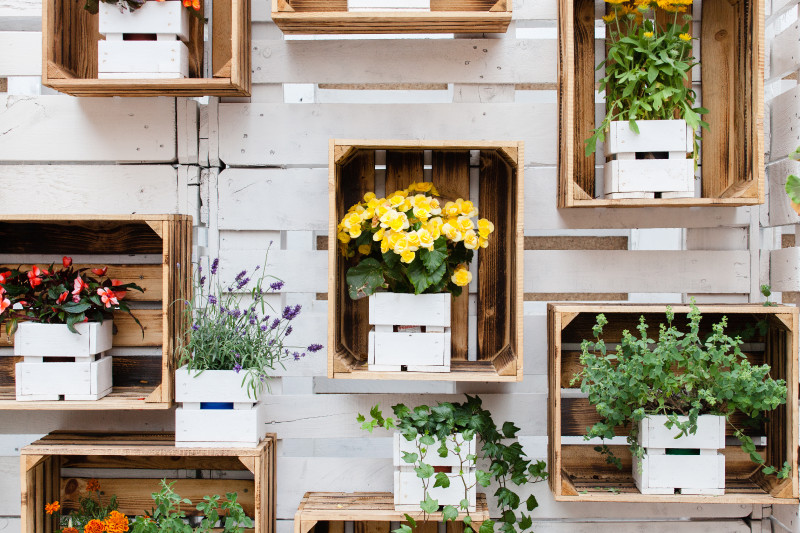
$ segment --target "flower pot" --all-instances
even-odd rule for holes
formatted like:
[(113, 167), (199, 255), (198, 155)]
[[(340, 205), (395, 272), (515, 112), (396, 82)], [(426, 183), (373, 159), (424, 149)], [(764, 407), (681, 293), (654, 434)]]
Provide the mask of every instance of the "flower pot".
[(391, 292), (378, 292), (369, 297), (369, 323), (375, 327), (369, 333), (368, 369), (373, 371), (390, 372), (398, 372), (404, 369), (410, 372), (450, 372), (450, 293), (428, 294), (399, 294)]
[[(462, 499), (468, 499), (470, 512), (476, 512), (476, 464), (465, 460), (463, 465), (455, 451), (456, 442), (448, 438), (447, 447), (449, 452), (447, 457), (441, 458), (437, 451), (441, 444), (437, 439), (433, 446), (428, 446), (423, 462), (434, 467), (434, 471), (449, 469), (450, 486), (447, 488), (433, 487), (435, 480), (431, 478), (428, 490), (428, 495), (439, 502), (439, 506), (448, 505), (459, 506)], [(420, 454), (416, 442), (407, 440), (397, 431), (394, 435), (394, 451), (393, 455), (394, 471), (394, 502), (396, 511), (419, 511), (419, 502), (425, 499), (423, 481), (416, 475), (414, 463), (407, 463), (402, 459), (404, 452)], [(461, 434), (456, 434), (455, 438), (460, 445), (460, 456), (464, 458), (468, 455), (476, 453), (476, 438), (464, 442)], [(466, 484), (470, 487), (465, 497), (464, 485), (459, 475), (460, 468), (464, 468)]]
[(355, 12), (364, 12), (387, 11), (391, 12), (402, 11), (430, 11), (430, 0), (347, 0), (348, 11)]
[[(112, 357), (101, 355), (112, 348), (113, 324), (110, 319), (102, 323), (92, 322), (76, 324), (77, 334), (70, 331), (66, 325), (28, 322), (20, 323), (14, 338), (14, 355), (23, 357), (23, 362), (15, 364), (16, 400), (23, 401), (59, 400), (63, 396), (65, 400), (97, 400), (107, 395), (112, 389)], [(64, 357), (74, 361), (63, 362)], [(57, 363), (54, 358), (62, 359)]]
[[(651, 415), (639, 423), (639, 444), (645, 448), (646, 454), (641, 461), (634, 461), (633, 476), (637, 486), (642, 494), (684, 494), (723, 495), (725, 486), (725, 457), (719, 450), (725, 448), (725, 416), (703, 415), (698, 418), (697, 433), (675, 438), (680, 432), (677, 428), (668, 429), (664, 425), (667, 419), (667, 415)], [(689, 417), (678, 417), (681, 422), (687, 421)], [(687, 454), (694, 450), (700, 450), (691, 455)]]
[(175, 400), (183, 405), (176, 410), (176, 426), (175, 430), (177, 447), (248, 447), (257, 445), (266, 436), (266, 412), (261, 400), (264, 390), (263, 385), (252, 398), (248, 393), (245, 371), (238, 373), (232, 370), (206, 370), (199, 374), (183, 366), (175, 371)]
[(694, 148), (694, 140), (693, 133), (684, 120), (636, 120), (639, 134), (631, 130), (628, 121), (617, 121), (611, 122), (605, 146), (605, 154), (614, 158), (604, 164), (604, 190), (606, 198), (618, 199), (623, 198), (674, 198), (693, 197), (695, 189), (693, 152)]
[[(98, 79), (161, 78), (188, 78), (189, 51), (184, 41), (189, 41), (189, 14), (180, 1), (173, 0), (161, 2), (149, 0), (137, 11), (121, 11), (119, 7), (101, 2), (99, 16), (99, 30), (107, 39), (98, 41)], [(150, 40), (144, 40), (145, 35), (151, 35)]]

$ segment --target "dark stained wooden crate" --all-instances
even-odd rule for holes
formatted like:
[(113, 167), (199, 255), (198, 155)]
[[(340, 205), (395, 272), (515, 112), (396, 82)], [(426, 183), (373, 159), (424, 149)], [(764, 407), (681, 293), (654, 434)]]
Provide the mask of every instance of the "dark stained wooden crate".
[[(330, 144), (329, 179), (330, 216), (329, 251), (329, 273), (328, 376), (332, 378), (473, 381), (522, 381), (523, 319), (523, 143), (503, 141), (374, 141), (332, 140)], [(356, 301), (349, 299), (345, 280), (348, 263), (338, 254), (336, 226), (348, 208), (360, 200), (365, 193), (375, 189), (375, 154), (377, 150), (386, 150), (386, 189), (390, 191), (406, 187), (413, 182), (423, 180), (423, 158), (425, 149), (432, 151), (432, 180), (444, 199), (470, 198), (470, 150), (480, 150), (479, 191), (477, 201), (481, 217), (491, 220), (496, 226), (488, 247), (478, 252), (477, 331), (477, 361), (467, 361), (469, 305), (466, 291), (452, 304), (452, 359), (450, 373), (367, 371), (368, 335), (369, 330), (367, 298)]]
[[(80, 498), (86, 495), (86, 485), (89, 479), (99, 479), (104, 504), (112, 494), (118, 497), (119, 511), (130, 517), (142, 514), (154, 507), (151, 493), (159, 491), (161, 478), (166, 477), (168, 482), (176, 481), (174, 489), (180, 496), (191, 500), (193, 504), (180, 507), (190, 516), (197, 513), (195, 506), (206, 496), (220, 495), (224, 498), (226, 492), (236, 492), (246, 514), (254, 519), (255, 529), (249, 531), (256, 533), (274, 533), (276, 496), (276, 436), (270, 433), (256, 446), (248, 448), (175, 448), (173, 433), (82, 433), (54, 432), (21, 449), (22, 533), (53, 533), (53, 521), (44, 511), (44, 504), (58, 499), (64, 513), (77, 508)], [(199, 470), (224, 471), (246, 474), (226, 477), (196, 478), (195, 473)]]
[[(626, 444), (611, 447), (623, 464), (622, 470), (608, 464), (592, 445), (579, 441), (587, 428), (599, 420), (594, 406), (579, 394), (579, 384), (571, 385), (571, 379), (580, 369), (580, 343), (585, 339), (594, 339), (592, 329), (598, 314), (603, 313), (608, 320), (603, 336), (609, 351), (614, 350), (624, 329), (634, 332), (640, 316), (644, 315), (651, 335), (657, 335), (658, 325), (666, 322), (664, 305), (548, 304), (548, 425), (549, 445), (548, 449), (549, 483), (556, 500), (571, 501), (720, 503), (737, 504), (798, 504), (798, 366), (798, 308), (783, 306), (766, 307), (754, 304), (734, 305), (698, 305), (702, 316), (701, 331), (707, 331), (725, 315), (728, 319), (727, 333), (733, 335), (766, 320), (767, 333), (748, 340), (743, 349), (752, 363), (771, 365), (771, 377), (787, 381), (787, 404), (772, 411), (765, 426), (748, 431), (754, 437), (767, 437), (766, 445), (757, 448), (769, 464), (780, 466), (787, 460), (792, 468), (790, 478), (783, 480), (761, 474), (760, 469), (738, 445), (728, 445), (723, 452), (726, 458), (726, 487), (724, 496), (676, 495), (641, 495), (633, 481), (631, 456)], [(673, 305), (676, 326), (684, 328), (690, 308), (686, 305)], [(616, 434), (623, 437), (628, 434), (626, 429), (617, 427)], [(571, 437), (571, 443), (563, 444), (564, 437)]]
[(602, 23), (595, 19), (595, 4), (593, 0), (559, 0), (559, 174), (558, 207), (732, 206), (755, 205), (764, 203), (764, 89), (764, 0), (745, 0), (738, 2), (710, 0), (702, 4), (700, 41), (701, 79), (701, 104), (710, 112), (703, 117), (710, 125), (710, 131), (702, 130), (701, 155), (702, 192), (699, 198), (608, 199), (595, 197), (595, 164), (603, 165), (603, 154), (586, 157), (584, 141), (595, 127), (595, 26)]
[[(15, 397), (14, 372), (17, 357), (0, 357), (0, 409), (166, 409), (172, 405), (174, 373), (173, 357), (176, 343), (184, 331), (182, 309), (173, 303), (191, 291), (191, 274), (192, 218), (184, 215), (161, 215), (9, 216), (0, 215), (0, 240), (3, 244), (0, 260), (0, 266), (16, 267), (29, 262), (31, 256), (46, 258), (46, 264), (60, 264), (62, 255), (75, 256), (75, 266), (109, 266), (108, 275), (126, 282), (138, 283), (146, 292), (129, 291), (126, 297), (144, 328), (144, 334), (128, 313), (116, 313), (114, 318), (117, 331), (112, 342), (115, 348), (143, 348), (143, 354), (132, 353), (113, 357), (113, 390), (108, 396), (96, 401), (46, 401), (16, 402)], [(113, 256), (101, 264), (81, 265), (80, 256)], [(3, 327), (0, 331), (0, 347), (13, 347), (13, 337), (8, 338)], [(147, 356), (153, 348), (161, 348), (159, 356)]]
[(104, 38), (98, 31), (98, 16), (91, 14), (83, 8), (83, 3), (72, 0), (44, 0), (42, 20), (43, 46), (42, 84), (73, 96), (128, 96), (132, 97), (155, 96), (249, 96), (251, 87), (251, 48), (250, 0), (213, 0), (212, 47), (212, 78), (204, 78), (202, 74), (204, 59), (204, 25), (199, 17), (190, 16), (189, 78), (180, 79), (98, 79), (98, 40)]
[(512, 18), (511, 0), (431, 0), (431, 12), (347, 12), (347, 0), (272, 0), (272, 20), (287, 34), (320, 34), (441, 33), (505, 33)]

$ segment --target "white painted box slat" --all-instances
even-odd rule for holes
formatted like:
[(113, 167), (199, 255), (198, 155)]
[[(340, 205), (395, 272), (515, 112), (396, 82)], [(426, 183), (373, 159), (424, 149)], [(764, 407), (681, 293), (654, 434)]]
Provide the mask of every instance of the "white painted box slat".
[(694, 195), (694, 160), (683, 159), (611, 160), (604, 165), (604, 189), (606, 194), (638, 192), (642, 191), (667, 192), (681, 192)]
[(402, 11), (430, 11), (430, 0), (347, 0), (347, 5), (348, 11), (360, 11), (364, 12), (375, 11), (387, 11), (391, 12)]
[[(646, 448), (652, 447), (659, 448), (706, 449), (720, 449), (725, 447), (725, 428), (726, 422), (724, 417), (711, 415), (702, 415), (698, 417), (696, 433), (685, 435), (679, 438), (674, 438), (681, 432), (675, 427), (669, 429), (664, 425), (668, 418), (666, 415), (651, 415), (642, 421), (638, 439), (640, 445)], [(679, 422), (688, 422), (688, 417), (683, 416), (678, 418)]]
[(188, 77), (189, 52), (187, 45), (180, 41), (112, 41), (106, 40), (98, 42), (98, 78), (103, 79), (123, 78), (127, 76), (145, 78), (151, 77), (180, 79)]
[(373, 325), (421, 325), (450, 327), (450, 319), (451, 297), (449, 293), (427, 294), (405, 294), (386, 292), (378, 292), (369, 297), (369, 323)]
[(676, 119), (674, 120), (637, 120), (636, 124), (639, 130), (638, 134), (631, 129), (628, 121), (611, 121), (606, 143), (606, 155), (633, 152), (693, 152), (693, 133), (684, 119)]
[[(443, 458), (439, 456), (438, 450), (441, 445), (440, 441), (436, 438), (434, 445), (426, 446), (427, 452), (423, 462), (432, 466), (449, 466), (460, 467), (461, 463), (455, 450), (456, 446), (456, 442), (462, 443), (459, 447), (461, 456), (465, 458), (476, 453), (476, 437), (469, 441), (464, 441), (462, 434), (457, 434), (455, 440), (451, 439), (447, 439), (446, 445), (449, 453), (447, 457)], [(409, 441), (398, 432), (395, 432), (393, 438), (393, 458), (395, 467), (411, 465), (402, 460), (403, 453), (419, 453), (417, 446), (420, 438), (419, 436), (413, 441)]]
[(113, 330), (112, 320), (106, 320), (102, 323), (92, 322), (75, 324), (76, 333), (71, 332), (65, 324), (45, 324), (30, 322), (23, 322), (19, 324), (14, 341), (14, 352), (15, 356), (32, 357), (86, 357), (107, 351), (112, 348)]
[(98, 400), (111, 392), (112, 384), (112, 357), (108, 356), (92, 362), (55, 362), (33, 363), (20, 362), (15, 365), (15, 374), (16, 396), (17, 401), (34, 401), (59, 400), (59, 396), (64, 396), (64, 400)]
[(218, 402), (245, 403), (254, 404), (260, 400), (265, 391), (262, 383), (255, 396), (251, 397), (246, 386), (247, 375), (245, 371), (237, 372), (230, 370), (206, 370), (200, 373), (188, 370), (187, 366), (182, 366), (175, 371), (175, 401), (183, 403)]
[(266, 419), (266, 405), (258, 403), (246, 409), (189, 409), (185, 407), (177, 408), (175, 414), (175, 435), (176, 447), (210, 447), (214, 446), (229, 447), (251, 447), (256, 445), (263, 439), (267, 432)]
[(137, 33), (142, 34), (173, 34), (185, 41), (189, 41), (190, 22), (188, 9), (184, 8), (180, 0), (169, 0), (161, 2), (153, 0), (149, 0), (140, 8), (135, 11), (121, 10), (118, 4), (108, 4), (100, 1), (99, 14), (99, 32), (104, 35), (111, 34)]

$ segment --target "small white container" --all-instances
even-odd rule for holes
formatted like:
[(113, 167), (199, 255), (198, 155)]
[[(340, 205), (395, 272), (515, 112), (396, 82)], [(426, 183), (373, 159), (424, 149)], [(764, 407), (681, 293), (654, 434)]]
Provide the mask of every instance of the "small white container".
[[(636, 120), (639, 134), (631, 130), (628, 121), (615, 121), (611, 123), (605, 146), (606, 155), (615, 157), (604, 165), (604, 190), (606, 198), (616, 199), (623, 198), (654, 198), (657, 192), (661, 198), (693, 197), (695, 189), (693, 150), (694, 134), (684, 120)], [(668, 153), (668, 159), (636, 159), (637, 154), (655, 152)]]
[[(43, 324), (31, 322), (20, 322), (14, 338), (14, 354), (23, 357), (23, 361), (15, 365), (16, 400), (21, 401), (35, 401), (58, 400), (63, 396), (65, 400), (97, 400), (110, 393), (112, 386), (112, 357), (101, 355), (112, 348), (113, 323), (110, 319), (101, 323), (93, 322), (75, 324), (76, 333), (71, 332), (67, 326), (62, 324)], [(48, 358), (73, 358), (75, 361), (49, 361)]]
[(380, 292), (369, 296), (369, 323), (375, 327), (369, 332), (368, 363), (368, 371), (401, 371), (404, 365), (409, 372), (449, 372), (451, 355), (451, 297), (450, 293), (424, 294), (420, 295)]
[[(247, 383), (243, 383), (247, 376), (245, 370), (238, 373), (232, 370), (206, 370), (199, 374), (183, 366), (175, 371), (175, 400), (183, 405), (176, 410), (176, 447), (249, 447), (257, 445), (266, 436), (266, 407), (260, 402), (265, 389), (263, 383), (252, 397), (248, 394)], [(223, 403), (233, 403), (233, 409), (201, 409), (201, 404), (206, 402)]]
[[(184, 41), (189, 41), (190, 24), (188, 11), (179, 0), (170, 0), (162, 2), (150, 0), (136, 11), (122, 10), (116, 5), (100, 3), (99, 23), (100, 33), (105, 35), (106, 39), (98, 41), (98, 79), (176, 79), (188, 77), (189, 51)], [(156, 41), (145, 41), (123, 40), (123, 34), (152, 34), (158, 36)]]
[(355, 12), (375, 12), (386, 11), (390, 12), (405, 11), (430, 11), (430, 0), (348, 0), (347, 5), (348, 11)]
[[(407, 440), (397, 431), (394, 435), (394, 502), (396, 511), (419, 511), (419, 502), (425, 500), (423, 482), (416, 474), (414, 464), (402, 460), (403, 452), (420, 454), (416, 442)], [(427, 453), (422, 461), (436, 468), (450, 468), (449, 478), (450, 484), (449, 488), (433, 487), (435, 479), (430, 477), (428, 495), (443, 505), (452, 505), (458, 507), (465, 496), (464, 484), (459, 474), (462, 463), (454, 451), (456, 444), (454, 439), (447, 439), (448, 457), (442, 459), (437, 452), (440, 443), (437, 439), (435, 444), (427, 447)], [(469, 502), (469, 512), (476, 512), (476, 464), (465, 460), (464, 464), (464, 480), (469, 488), (466, 498)], [(460, 455), (465, 459), (467, 455), (474, 455), (476, 448), (476, 438), (464, 442), (462, 434), (456, 434), (456, 439), (460, 446)]]
[[(664, 425), (667, 419), (667, 415), (652, 415), (639, 423), (639, 444), (646, 449), (646, 453), (641, 462), (641, 473), (639, 469), (639, 461), (633, 461), (633, 476), (637, 486), (642, 494), (675, 494), (678, 490), (681, 494), (724, 495), (725, 479), (725, 457), (719, 450), (725, 448), (725, 416), (703, 415), (698, 418), (697, 433), (675, 438), (680, 432), (677, 428), (667, 429)], [(698, 449), (701, 455), (666, 455), (666, 449)], [(689, 417), (679, 417), (680, 421), (685, 422)]]

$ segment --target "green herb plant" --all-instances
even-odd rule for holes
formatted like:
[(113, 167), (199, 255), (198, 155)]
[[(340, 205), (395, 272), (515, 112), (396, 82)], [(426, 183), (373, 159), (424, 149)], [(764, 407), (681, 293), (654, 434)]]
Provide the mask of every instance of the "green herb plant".
[[(533, 462), (526, 457), (516, 436), (519, 429), (511, 422), (505, 422), (499, 430), (488, 411), (482, 408), (480, 397), (467, 395), (467, 400), (462, 403), (441, 402), (434, 406), (422, 405), (412, 409), (401, 403), (391, 407), (396, 418), (384, 417), (378, 405), (371, 408), (369, 420), (360, 413), (357, 419), (370, 434), (377, 426), (389, 430), (396, 429), (407, 441), (416, 443), (417, 453), (404, 453), (402, 460), (412, 465), (424, 488), (424, 499), (419, 503), (424, 517), (440, 510), (439, 502), (430, 496), (429, 491), (432, 487), (448, 488), (454, 482), (464, 487), (464, 497), (459, 506), (446, 505), (441, 508), (444, 521), (455, 521), (462, 512), (465, 533), (472, 533), (474, 525), (469, 513), (467, 495), (472, 486), (467, 480), (466, 473), (468, 469), (477, 465), (478, 461), (487, 460), (490, 466), (488, 470), (476, 469), (476, 483), (487, 488), (494, 480), (499, 486), (494, 495), (501, 513), (499, 530), (505, 533), (529, 530), (533, 524), (530, 515), (518, 510), (523, 503), (511, 487), (542, 481), (547, 477), (545, 461)], [(455, 474), (435, 473), (433, 467), (424, 460), (434, 453), (446, 458), (451, 453), (457, 454), (461, 466)], [(408, 525), (403, 524), (394, 533), (411, 533), (417, 522), (407, 514)], [(488, 520), (480, 524), (479, 533), (493, 533), (496, 522)], [(539, 507), (536, 499), (532, 494), (524, 503), (528, 513)], [(478, 438), (475, 447), (477, 454), (468, 454), (466, 443)]]
[[(692, 56), (692, 40), (689, 30), (692, 16), (680, 14), (692, 0), (621, 0), (606, 0), (614, 10), (605, 18), (607, 37), (607, 57), (598, 65), (597, 70), (605, 68), (605, 75), (600, 82), (600, 91), (605, 91), (607, 115), (586, 141), (585, 153), (587, 157), (596, 151), (598, 141), (603, 141), (612, 121), (628, 121), (632, 132), (640, 133), (635, 120), (667, 120), (681, 117), (696, 132), (701, 127), (709, 127), (700, 117), (708, 110), (695, 106), (696, 92), (684, 84), (692, 67), (699, 63)], [(671, 23), (661, 24), (656, 23), (655, 11), (660, 9), (673, 14)], [(695, 132), (695, 160), (698, 156), (698, 136)]]
[[(696, 433), (698, 415), (707, 414), (724, 416), (753, 462), (761, 466), (764, 474), (776, 474), (778, 478), (787, 478), (791, 468), (787, 461), (781, 469), (765, 464), (765, 460), (757, 451), (751, 438), (730, 421), (737, 410), (753, 421), (762, 420), (764, 414), (786, 403), (787, 388), (785, 380), (771, 378), (769, 365), (752, 365), (741, 350), (741, 337), (732, 338), (725, 333), (727, 316), (712, 326), (712, 333), (703, 339), (700, 332), (701, 314), (693, 302), (688, 317), (688, 332), (681, 332), (673, 323), (675, 315), (670, 306), (666, 308), (666, 324), (660, 324), (658, 340), (654, 340), (647, 335), (648, 326), (642, 316), (637, 327), (638, 337), (627, 330), (622, 331), (622, 339), (615, 352), (610, 352), (602, 338), (603, 329), (609, 321), (600, 313), (592, 330), (596, 340), (582, 341), (580, 361), (583, 369), (573, 378), (572, 383), (580, 382), (580, 387), (602, 419), (588, 429), (585, 438), (612, 439), (617, 426), (629, 428), (627, 442), (634, 457), (641, 459), (645, 452), (638, 442), (638, 423), (649, 415), (667, 415), (666, 427), (680, 429), (679, 436)], [(620, 461), (605, 444), (594, 449), (607, 457), (606, 461), (622, 469)]]
[[(220, 531), (224, 533), (243, 533), (245, 529), (254, 527), (252, 519), (246, 516), (242, 507), (238, 502), (236, 493), (227, 493), (224, 501), (220, 502), (220, 495), (206, 496), (202, 502), (196, 505), (196, 509), (204, 514), (199, 526), (195, 528), (188, 524), (186, 513), (180, 509), (181, 504), (192, 505), (189, 499), (180, 497), (172, 488), (175, 482), (169, 483), (162, 479), (160, 491), (152, 494), (155, 506), (147, 516), (137, 516), (131, 523), (131, 533), (209, 533), (213, 531)], [(215, 526), (220, 521), (222, 530)]]
[[(800, 178), (793, 174), (788, 176), (786, 181), (785, 190), (792, 204), (793, 209), (800, 214)], [(795, 161), (800, 161), (800, 145), (788, 157)]]

